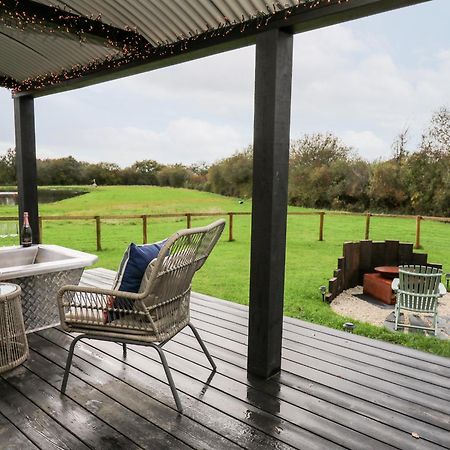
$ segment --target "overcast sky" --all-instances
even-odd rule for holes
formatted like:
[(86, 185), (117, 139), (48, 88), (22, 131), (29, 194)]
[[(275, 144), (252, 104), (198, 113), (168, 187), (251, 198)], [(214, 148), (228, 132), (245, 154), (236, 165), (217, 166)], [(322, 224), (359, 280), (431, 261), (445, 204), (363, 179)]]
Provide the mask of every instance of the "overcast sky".
[[(390, 156), (392, 139), (406, 127), (410, 128), (411, 148), (416, 144), (433, 111), (444, 105), (450, 106), (450, 0), (433, 0), (428, 3), (295, 36), (291, 138), (296, 139), (307, 133), (330, 131), (339, 136), (368, 160)], [(69, 156), (92, 162), (106, 161), (125, 166), (142, 159), (155, 159), (163, 163), (211, 162), (229, 155), (251, 144), (253, 127), (254, 46), (152, 72), (36, 100), (36, 129), (38, 158)], [(9, 91), (0, 88), (0, 153), (14, 145), (13, 106)]]

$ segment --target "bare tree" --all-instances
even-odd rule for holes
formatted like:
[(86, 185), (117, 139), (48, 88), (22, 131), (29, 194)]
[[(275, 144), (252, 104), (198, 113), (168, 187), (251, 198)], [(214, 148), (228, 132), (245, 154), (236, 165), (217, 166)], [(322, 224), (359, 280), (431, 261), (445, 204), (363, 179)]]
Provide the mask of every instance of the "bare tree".
[(402, 131), (398, 135), (394, 140), (391, 147), (393, 152), (393, 157), (399, 165), (405, 160), (409, 153), (406, 147), (408, 143), (409, 139), (409, 127), (407, 127)]

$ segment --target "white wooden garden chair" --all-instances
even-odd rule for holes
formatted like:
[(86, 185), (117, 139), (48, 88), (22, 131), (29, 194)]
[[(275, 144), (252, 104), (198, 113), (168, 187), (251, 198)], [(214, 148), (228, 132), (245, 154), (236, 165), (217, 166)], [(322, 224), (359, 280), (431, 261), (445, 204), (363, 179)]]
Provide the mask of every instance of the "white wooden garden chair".
[[(395, 278), (392, 283), (392, 289), (396, 294), (395, 317), (395, 331), (399, 327), (420, 329), (433, 331), (437, 334), (438, 312), (438, 301), (446, 292), (445, 286), (441, 283), (442, 271), (434, 267), (429, 266), (409, 265), (399, 267), (399, 278)], [(399, 323), (400, 314), (402, 310), (419, 313), (430, 314), (433, 316), (431, 327)]]
[(147, 267), (138, 293), (134, 293), (90, 287), (74, 286), (64, 286), (57, 295), (62, 328), (68, 331), (82, 333), (73, 339), (69, 352), (61, 392), (65, 392), (75, 345), (81, 339), (95, 339), (122, 343), (124, 359), (126, 356), (127, 344), (133, 344), (150, 346), (156, 349), (160, 357), (178, 409), (182, 413), (182, 406), (162, 348), (165, 343), (187, 326), (191, 329), (214, 370), (216, 366), (197, 331), (190, 321), (190, 305), (191, 281), (195, 272), (203, 265), (224, 229), (225, 221), (219, 220), (207, 226), (179, 231), (168, 238), (156, 258)]

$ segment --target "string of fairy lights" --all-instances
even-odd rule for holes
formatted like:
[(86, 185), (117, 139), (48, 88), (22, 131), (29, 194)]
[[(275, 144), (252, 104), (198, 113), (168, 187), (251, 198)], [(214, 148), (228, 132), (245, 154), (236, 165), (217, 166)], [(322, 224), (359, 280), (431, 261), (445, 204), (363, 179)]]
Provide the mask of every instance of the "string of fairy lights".
[(102, 21), (102, 15), (92, 16), (83, 16), (61, 9), (55, 5), (47, 6), (38, 4), (51, 13), (44, 16), (25, 8), (22, 0), (0, 0), (0, 25), (23, 32), (60, 36), (78, 41), (80, 45), (97, 44), (109, 49), (108, 55), (92, 58), (88, 62), (75, 64), (68, 68), (63, 66), (59, 71), (53, 71), (18, 81), (8, 77), (0, 78), (0, 84), (16, 93), (26, 91), (34, 91), (47, 87), (55, 86), (67, 81), (75, 79), (104, 70), (116, 69), (128, 65), (185, 52), (198, 40), (209, 40), (226, 36), (231, 33), (242, 34), (249, 30), (266, 28), (274, 18), (288, 19), (294, 13), (347, 2), (350, 0), (297, 0), (296, 5), (288, 4), (277, 1), (266, 4), (266, 9), (245, 17), (243, 14), (239, 20), (220, 16), (218, 27), (205, 23), (204, 28), (176, 36), (173, 41), (158, 41), (154, 44), (150, 43), (140, 34), (135, 26), (130, 25), (119, 29), (115, 26)]

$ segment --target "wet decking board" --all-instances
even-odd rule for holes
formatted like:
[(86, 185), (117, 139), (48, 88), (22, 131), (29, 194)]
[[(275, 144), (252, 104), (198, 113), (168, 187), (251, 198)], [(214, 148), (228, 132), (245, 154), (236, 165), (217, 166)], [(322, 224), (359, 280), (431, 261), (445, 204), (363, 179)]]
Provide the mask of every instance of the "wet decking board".
[[(250, 378), (246, 374), (247, 307), (199, 294), (192, 294), (192, 318), (219, 367), (214, 375), (191, 332), (186, 329), (164, 346), (185, 411), (182, 416), (177, 413), (162, 367), (154, 349), (130, 346), (127, 358), (123, 360), (121, 347), (113, 342), (83, 341), (77, 347), (66, 396), (59, 393), (67, 351), (73, 337), (59, 329), (50, 329), (29, 335), (30, 357), (23, 365), (0, 376), (0, 449), (118, 449), (122, 448), (181, 449), (192, 448), (231, 449), (240, 448), (265, 449), (327, 449), (342, 448), (365, 449), (391, 448), (420, 449), (450, 448), (450, 363), (449, 359), (303, 322), (292, 318), (285, 318), (282, 373), (269, 381)], [(82, 282), (89, 285), (110, 286), (115, 273), (104, 268), (85, 271)]]

